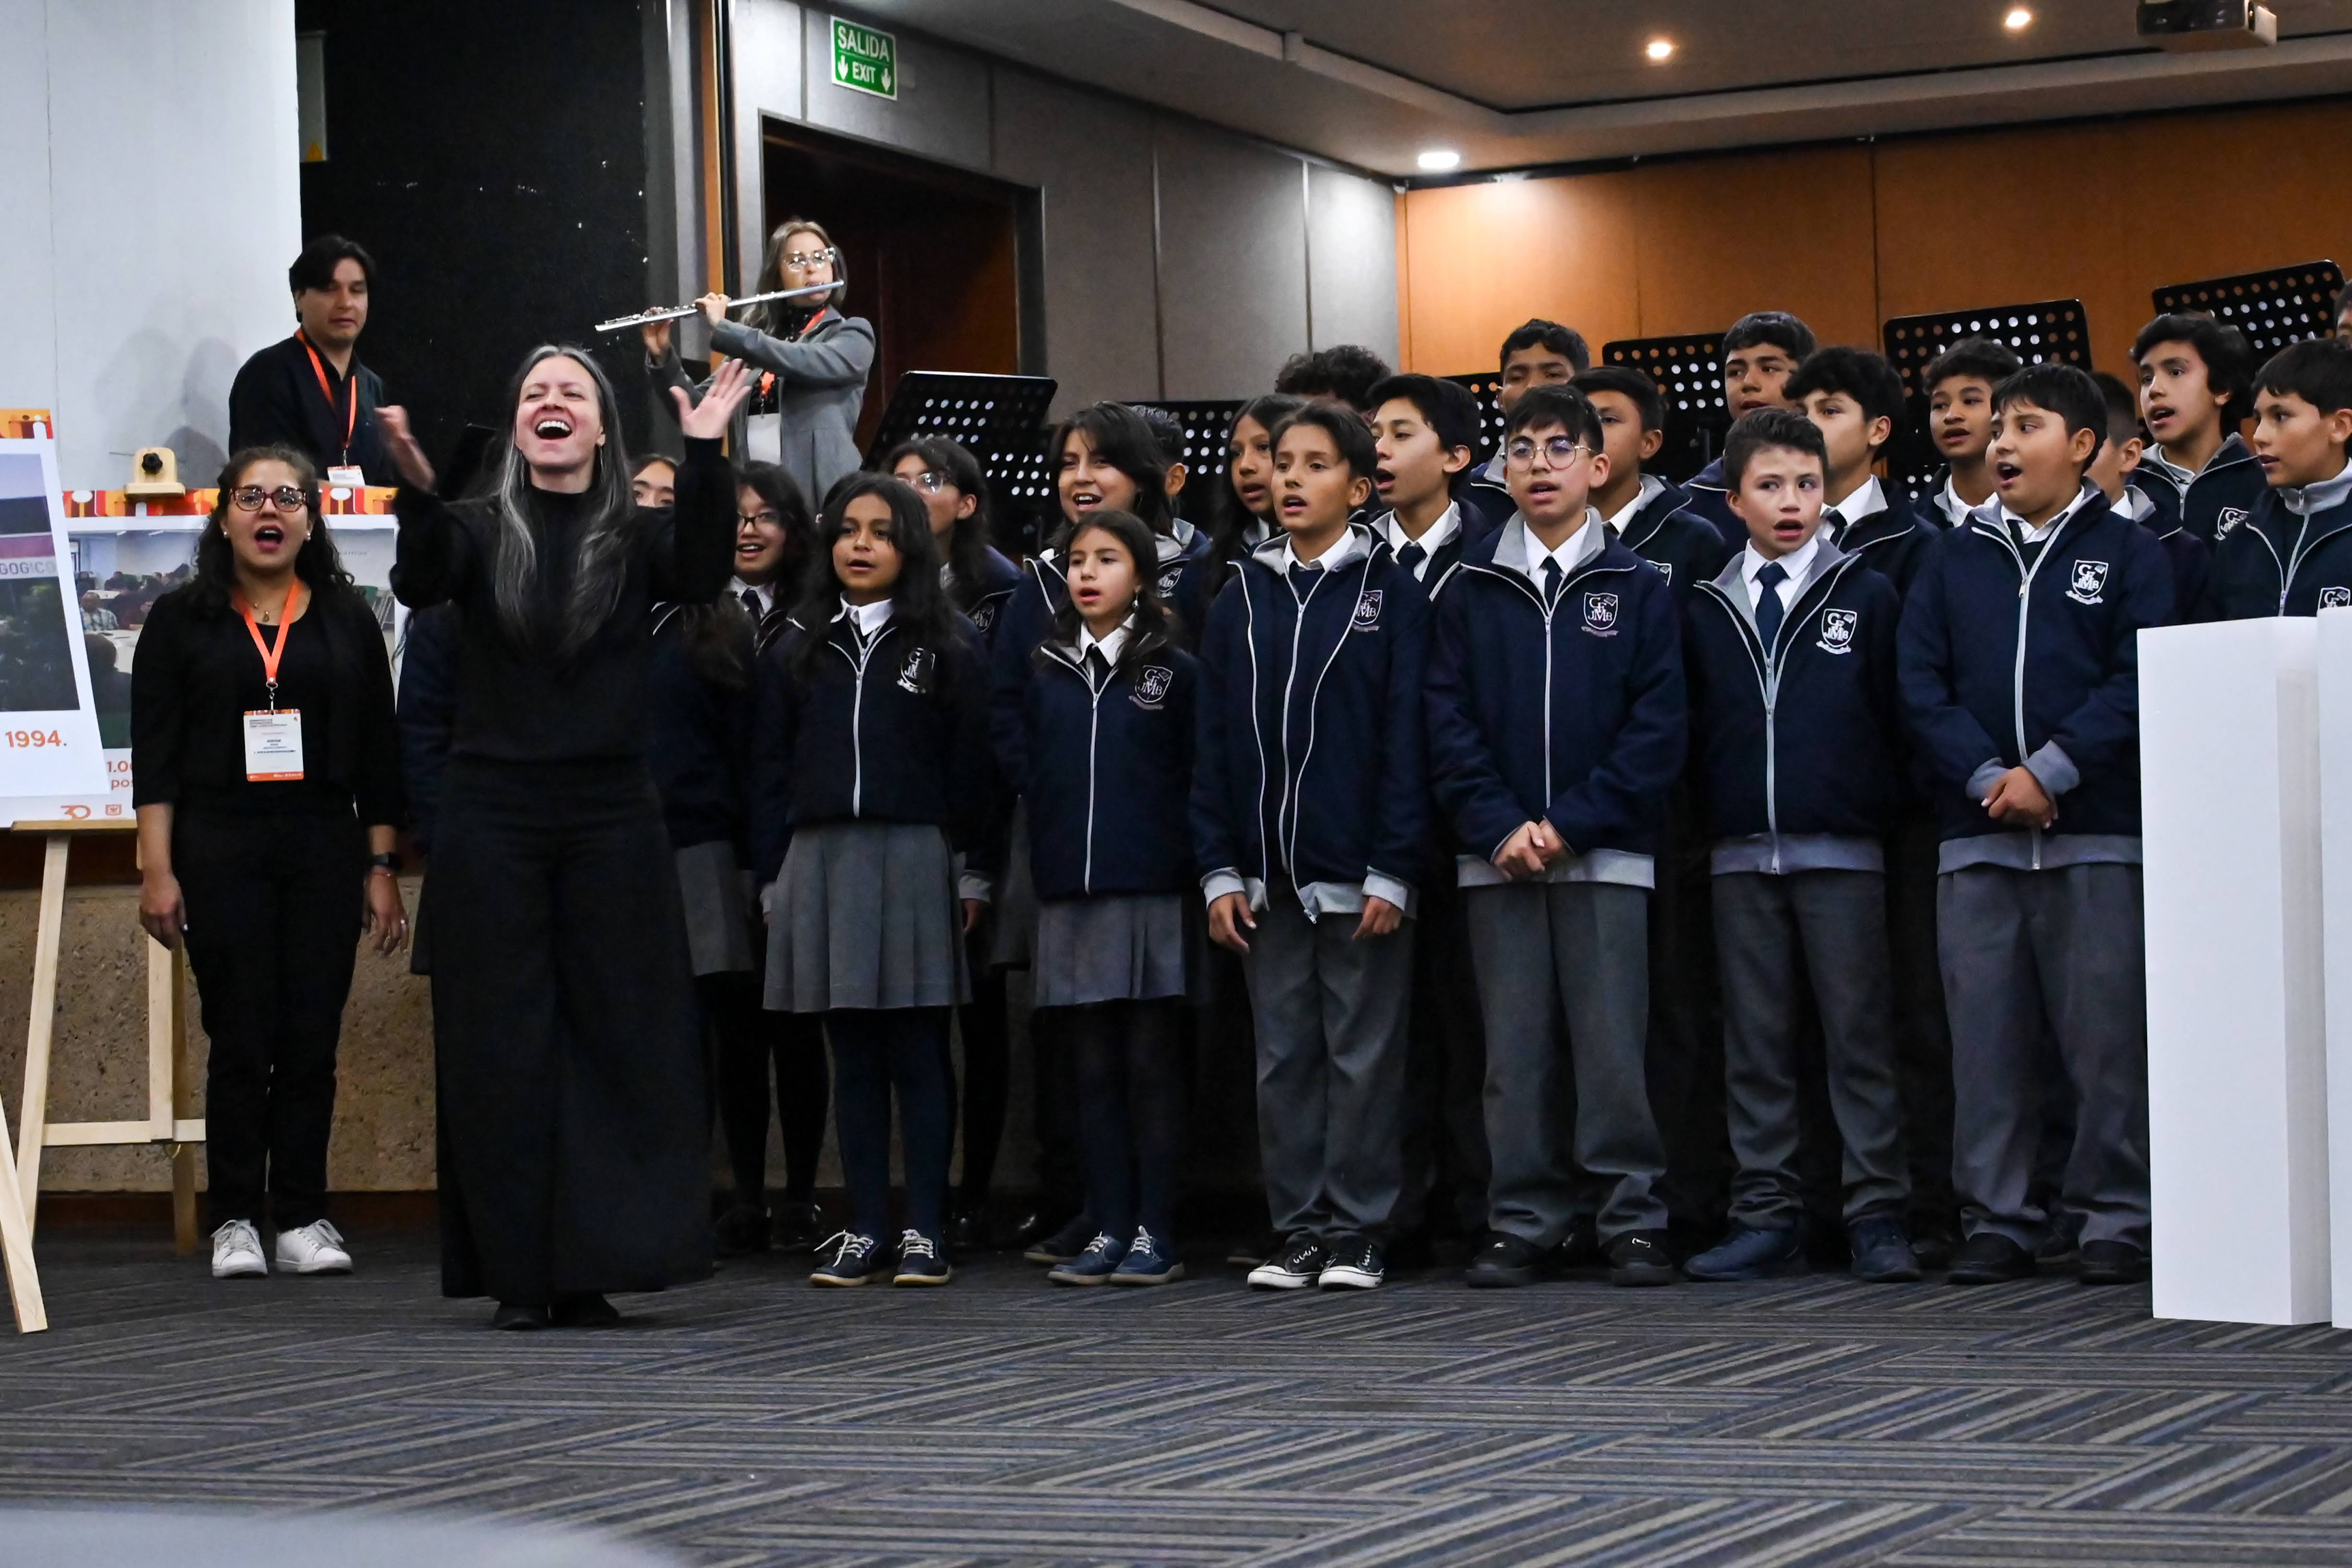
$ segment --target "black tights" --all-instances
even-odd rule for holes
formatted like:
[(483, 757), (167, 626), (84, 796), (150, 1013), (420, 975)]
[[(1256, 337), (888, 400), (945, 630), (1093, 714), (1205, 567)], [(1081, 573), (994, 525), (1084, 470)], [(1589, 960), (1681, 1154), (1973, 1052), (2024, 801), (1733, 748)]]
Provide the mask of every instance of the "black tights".
[(963, 1047), (963, 1081), (961, 1093), (962, 1161), (960, 1193), (964, 1209), (976, 1212), (987, 1200), (1005, 1125), (1010, 1087), (1009, 1036), (1005, 973), (977, 963), (972, 969), (971, 1002), (957, 1010)]
[(1166, 1247), (1185, 1128), (1186, 1057), (1179, 1038), (1181, 1000), (1165, 998), (1097, 1004), (1069, 1009), (1087, 1196), (1098, 1230), (1125, 1242), (1139, 1225)]
[(786, 1164), (785, 1201), (808, 1202), (813, 1194), (827, 1121), (830, 1079), (821, 1016), (767, 1011), (762, 1008), (758, 975), (738, 972), (698, 977), (697, 985), (716, 1038), (717, 1068), (713, 1079), (738, 1203), (763, 1205), (769, 1120), (770, 1061), (772, 1056), (774, 1102), (782, 1125)]

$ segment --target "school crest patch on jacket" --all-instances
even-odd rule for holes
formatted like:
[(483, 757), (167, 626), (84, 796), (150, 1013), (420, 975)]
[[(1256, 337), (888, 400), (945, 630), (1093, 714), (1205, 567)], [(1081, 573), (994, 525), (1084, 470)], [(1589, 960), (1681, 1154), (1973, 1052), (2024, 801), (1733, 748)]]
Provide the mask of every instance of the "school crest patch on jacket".
[(1350, 629), (1368, 632), (1378, 629), (1380, 624), (1383, 599), (1383, 590), (1368, 590), (1360, 595), (1354, 609)]
[(975, 628), (984, 634), (990, 630), (996, 616), (998, 602), (993, 600), (975, 606), (971, 613), (969, 617)]
[(1619, 596), (1612, 593), (1587, 592), (1583, 601), (1583, 621), (1585, 629), (1595, 636), (1615, 636), (1619, 616)]
[(897, 686), (913, 695), (928, 695), (933, 689), (937, 658), (930, 649), (919, 647), (909, 653), (897, 679)]
[(2247, 521), (2251, 512), (2244, 509), (2225, 507), (2219, 510), (2216, 521), (2216, 539), (2224, 538), (2238, 526)]
[(2317, 603), (2320, 608), (2339, 607), (2352, 607), (2352, 587), (2339, 586), (2324, 586), (2320, 591)]
[(2081, 560), (2074, 563), (2067, 596), (2085, 605), (2103, 604), (2103, 593), (2110, 570), (2109, 563), (2099, 561)]
[(1183, 568), (1181, 563), (1166, 568), (1160, 574), (1157, 581), (1158, 593), (1164, 598), (1172, 595), (1181, 583)]
[(1167, 667), (1145, 666), (1137, 672), (1130, 696), (1135, 706), (1145, 710), (1155, 710), (1161, 708), (1172, 685), (1174, 671)]
[(1821, 633), (1815, 646), (1829, 653), (1842, 655), (1851, 652), (1858, 620), (1858, 611), (1844, 609), (1828, 609), (1822, 613)]

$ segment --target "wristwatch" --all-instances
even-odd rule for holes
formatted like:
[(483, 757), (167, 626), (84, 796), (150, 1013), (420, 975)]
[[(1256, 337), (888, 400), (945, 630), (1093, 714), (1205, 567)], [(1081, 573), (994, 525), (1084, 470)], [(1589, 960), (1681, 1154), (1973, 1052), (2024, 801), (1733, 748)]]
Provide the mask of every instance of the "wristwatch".
[(387, 852), (371, 854), (369, 860), (370, 869), (380, 869), (395, 876), (403, 869), (403, 858), (397, 852)]

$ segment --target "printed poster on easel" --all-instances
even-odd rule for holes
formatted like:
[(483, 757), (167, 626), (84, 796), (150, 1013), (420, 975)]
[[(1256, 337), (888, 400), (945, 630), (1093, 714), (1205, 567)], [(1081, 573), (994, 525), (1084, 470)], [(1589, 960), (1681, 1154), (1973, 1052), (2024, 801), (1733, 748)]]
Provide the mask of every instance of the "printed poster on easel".
[(54, 430), (46, 411), (0, 411), (0, 815), (13, 820), (35, 816), (33, 811), (9, 808), (37, 802), (105, 802), (108, 781), (59, 482)]

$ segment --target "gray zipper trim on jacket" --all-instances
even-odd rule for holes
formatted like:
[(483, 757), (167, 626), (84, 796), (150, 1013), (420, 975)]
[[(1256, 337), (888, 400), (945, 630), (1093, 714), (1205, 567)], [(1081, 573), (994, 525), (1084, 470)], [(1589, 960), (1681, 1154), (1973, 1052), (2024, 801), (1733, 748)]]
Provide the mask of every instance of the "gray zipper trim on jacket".
[[(1970, 528), (1981, 535), (1996, 539), (2011, 555), (2021, 575), (2018, 598), (2017, 642), (2012, 683), (2013, 720), (2021, 765), (2031, 752), (2026, 737), (2024, 685), (2030, 610), (2030, 591), (2042, 564), (2051, 557), (2064, 531), (2081, 513), (2080, 508), (2064, 517), (2042, 542), (2030, 567), (2004, 521), (1989, 526), (1979, 520), (1971, 521)], [(2027, 829), (2032, 850), (2032, 870), (2042, 869), (2042, 828), (2036, 825)]]
[(860, 652), (854, 658), (828, 637), (827, 643), (851, 664), (854, 673), (853, 710), (852, 715), (853, 773), (852, 816), (862, 816), (862, 700), (865, 679), (873, 653), (884, 637), (896, 629), (895, 625), (887, 624), (870, 639), (861, 639)]

